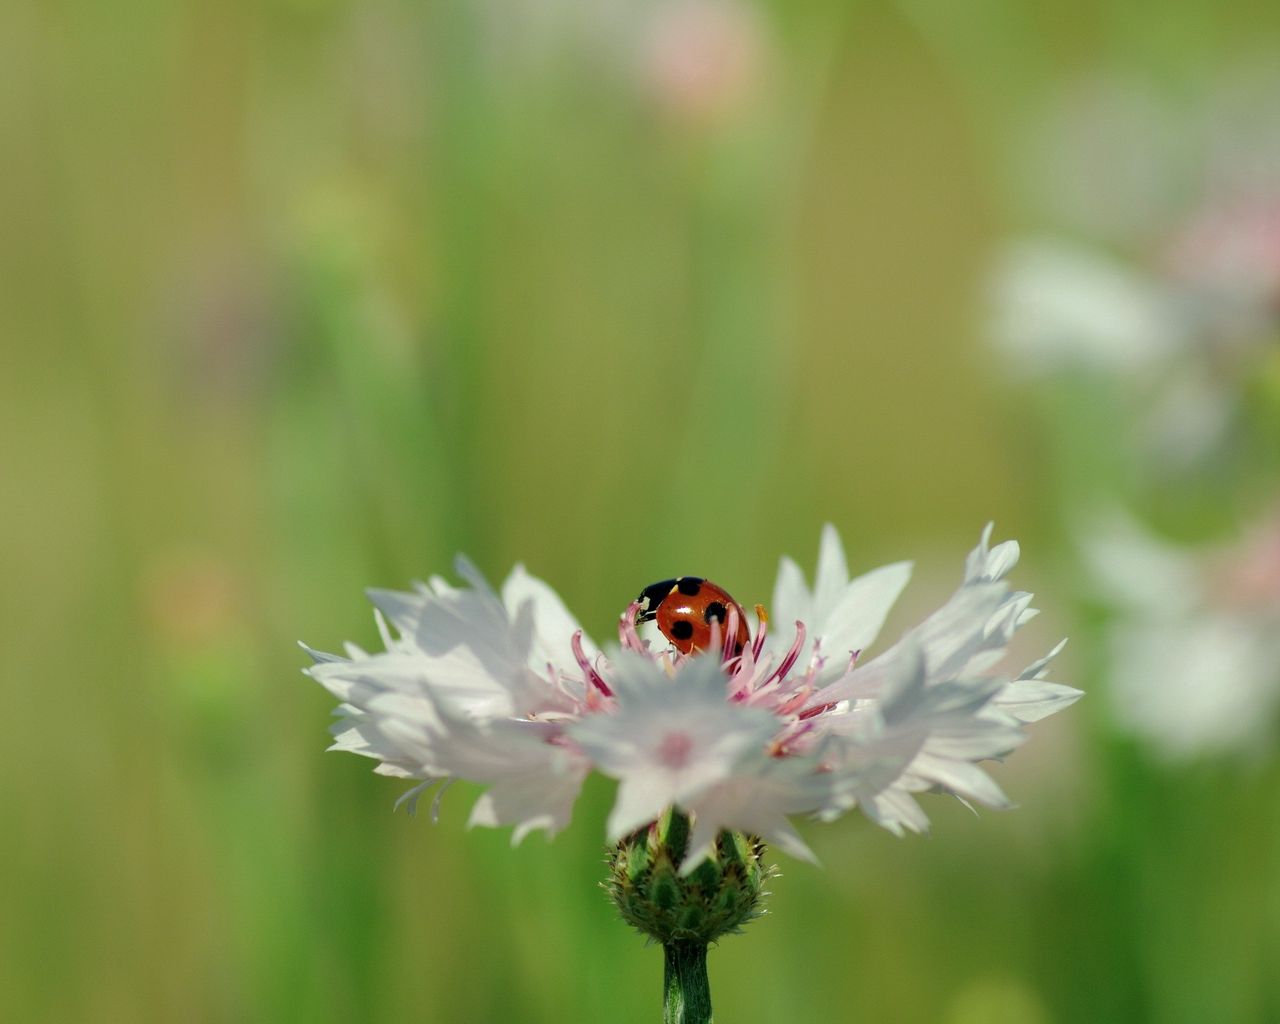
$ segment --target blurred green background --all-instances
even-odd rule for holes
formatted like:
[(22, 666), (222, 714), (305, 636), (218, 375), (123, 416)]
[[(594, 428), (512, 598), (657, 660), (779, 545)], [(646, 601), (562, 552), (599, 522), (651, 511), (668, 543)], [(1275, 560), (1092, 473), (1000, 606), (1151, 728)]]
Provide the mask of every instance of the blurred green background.
[[(985, 521), (1025, 543), (1017, 582), (1041, 595), (1029, 657), (1071, 632), (1077, 639), (1054, 678), (1097, 687), (1096, 614), (1077, 606), (1061, 500), (1079, 463), (981, 345), (979, 307), (993, 249), (1029, 218), (1010, 158), (1055, 82), (1102, 65), (1177, 83), (1230, 65), (1280, 39), (1280, 11), (1197, 3), (797, 2), (714, 8), (598, 0), (164, 2), (49, 0), (0, 12), (2, 344), (0, 557), (7, 724), (0, 801), (0, 1019), (19, 1021), (654, 1021), (662, 957), (620, 924), (598, 888), (609, 786), (595, 779), (555, 843), (463, 828), (473, 790), (452, 791), (439, 826), (390, 811), (402, 788), (356, 759), (324, 755), (332, 700), (301, 675), (300, 637), (322, 648), (377, 639), (362, 591), (444, 571), (462, 550), (497, 580), (518, 560), (552, 583), (598, 638), (643, 583), (688, 571), (723, 581), (744, 603), (767, 600), (780, 553), (811, 567), (822, 522), (840, 526), (855, 570), (914, 556), (921, 568), (891, 628), (902, 628), (948, 590)], [(1104, 702), (1091, 698), (1043, 726), (998, 776), (1022, 809), (976, 817), (955, 803), (926, 798), (935, 835), (900, 841), (857, 818), (805, 830), (825, 867), (783, 861), (769, 917), (711, 953), (718, 1020), (1012, 1023), (1280, 1021), (1280, 772), (1275, 761), (1161, 767), (1107, 727)]]

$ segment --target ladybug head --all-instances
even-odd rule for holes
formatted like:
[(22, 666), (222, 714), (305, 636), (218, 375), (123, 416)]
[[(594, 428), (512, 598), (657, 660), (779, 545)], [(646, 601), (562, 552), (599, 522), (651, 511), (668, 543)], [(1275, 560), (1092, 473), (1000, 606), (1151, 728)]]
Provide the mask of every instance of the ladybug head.
[(658, 605), (666, 598), (677, 585), (677, 579), (673, 578), (649, 585), (642, 590), (636, 599), (638, 606), (635, 623), (653, 621), (656, 617)]

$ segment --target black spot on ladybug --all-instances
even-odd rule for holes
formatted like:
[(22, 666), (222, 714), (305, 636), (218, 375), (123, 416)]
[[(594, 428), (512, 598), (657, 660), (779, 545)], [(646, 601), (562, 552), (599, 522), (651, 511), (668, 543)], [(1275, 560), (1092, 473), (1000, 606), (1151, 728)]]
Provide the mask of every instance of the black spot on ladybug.
[(713, 620), (719, 620), (722, 624), (726, 622), (727, 612), (725, 605), (717, 601), (712, 601), (706, 608), (704, 612), (704, 618), (707, 623), (711, 623)]
[(693, 636), (694, 630), (693, 624), (686, 620), (678, 620), (673, 622), (670, 628), (672, 636), (678, 640), (688, 640)]
[(681, 577), (677, 583), (677, 587), (681, 594), (688, 596), (695, 596), (700, 592), (703, 579), (695, 577)]

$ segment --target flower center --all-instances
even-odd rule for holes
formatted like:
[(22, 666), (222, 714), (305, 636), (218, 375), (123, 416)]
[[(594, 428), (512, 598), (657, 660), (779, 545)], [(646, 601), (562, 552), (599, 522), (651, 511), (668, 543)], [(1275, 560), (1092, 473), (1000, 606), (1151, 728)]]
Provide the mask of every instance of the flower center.
[(692, 738), (686, 732), (672, 732), (665, 735), (657, 751), (659, 761), (666, 767), (674, 769), (681, 769), (687, 764), (694, 745)]

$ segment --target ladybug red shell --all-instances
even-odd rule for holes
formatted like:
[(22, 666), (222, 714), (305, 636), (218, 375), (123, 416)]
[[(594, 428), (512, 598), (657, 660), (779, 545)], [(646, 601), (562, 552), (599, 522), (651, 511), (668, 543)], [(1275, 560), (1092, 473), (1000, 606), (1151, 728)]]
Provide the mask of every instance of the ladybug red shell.
[(706, 650), (711, 644), (711, 622), (718, 620), (722, 629), (728, 626), (729, 608), (738, 611), (734, 653), (740, 653), (749, 641), (749, 630), (745, 613), (739, 604), (721, 587), (700, 577), (684, 576), (654, 583), (644, 588), (637, 599), (636, 623), (656, 620), (659, 630), (683, 654)]

